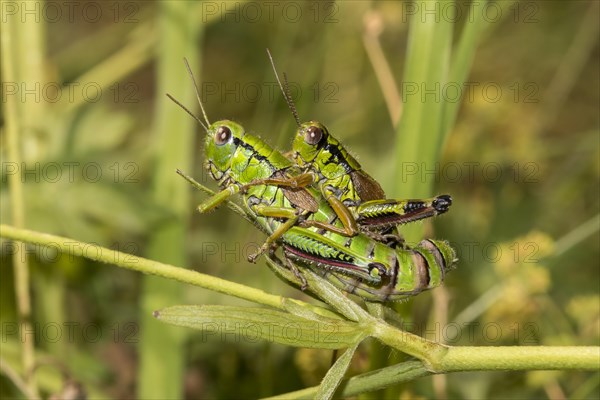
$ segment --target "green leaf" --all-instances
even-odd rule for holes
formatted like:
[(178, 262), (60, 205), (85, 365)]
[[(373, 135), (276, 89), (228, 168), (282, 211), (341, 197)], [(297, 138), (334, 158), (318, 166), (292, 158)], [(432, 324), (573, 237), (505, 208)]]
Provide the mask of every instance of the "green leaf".
[(331, 399), (343, 379), (346, 372), (349, 366), (353, 356), (359, 344), (358, 341), (352, 348), (348, 348), (329, 370), (323, 379), (315, 398), (322, 399)]
[[(397, 129), (396, 148), (396, 166), (397, 176), (405, 176), (406, 179), (401, 186), (392, 187), (390, 192), (391, 196), (427, 197), (431, 195), (433, 180), (423, 181), (423, 171), (432, 170), (439, 155), (442, 142), (442, 124), (445, 101), (432, 93), (439, 93), (440, 89), (448, 82), (448, 75), (453, 32), (453, 25), (448, 18), (442, 18), (438, 21), (431, 16), (420, 18), (416, 16), (410, 20), (406, 61), (403, 79), (405, 103), (402, 117)], [(423, 225), (410, 225), (402, 231), (408, 242), (416, 242), (422, 237)], [(415, 4), (422, 9), (442, 4), (434, 1), (420, 1)], [(408, 169), (419, 171), (415, 174), (405, 174)]]
[[(484, 19), (485, 14), (481, 11), (487, 4), (487, 0), (480, 2), (473, 2), (470, 7), (468, 20), (465, 24), (458, 44), (452, 56), (452, 60), (449, 75), (449, 83), (463, 87), (465, 81), (468, 76), (474, 57), (477, 46), (482, 37), (481, 33), (490, 23)], [(459, 101), (445, 102), (444, 109), (442, 132), (442, 143), (454, 124), (461, 102)], [(506, 11), (503, 15), (507, 15)]]
[[(418, 361), (409, 361), (373, 371), (350, 378), (346, 381), (338, 393), (339, 398), (347, 398), (368, 392), (382, 389), (398, 383), (409, 382), (415, 379), (432, 374)], [(319, 398), (317, 394), (320, 390), (320, 386), (306, 388), (298, 391), (285, 393), (264, 399), (274, 400), (307, 399)]]
[(324, 301), (347, 318), (354, 321), (365, 320), (369, 320), (369, 314), (357, 304), (348, 298), (342, 291), (338, 289), (326, 280), (319, 276), (309, 269), (304, 269), (303, 273), (312, 291), (320, 297)]
[(166, 323), (180, 326), (184, 326), (204, 331), (206, 339), (212, 337), (216, 338), (255, 341), (261, 339), (281, 344), (298, 347), (337, 349), (353, 346), (367, 336), (366, 332), (357, 324), (351, 322), (334, 319), (323, 318), (318, 320), (311, 320), (299, 317), (288, 313), (266, 308), (250, 307), (241, 307), (210, 305), (192, 306), (181, 305), (169, 307), (154, 313), (156, 318)]

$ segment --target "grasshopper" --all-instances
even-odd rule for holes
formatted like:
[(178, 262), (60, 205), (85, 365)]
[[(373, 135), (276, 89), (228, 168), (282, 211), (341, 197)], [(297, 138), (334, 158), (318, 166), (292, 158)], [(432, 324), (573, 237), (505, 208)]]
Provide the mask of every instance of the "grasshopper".
[(370, 232), (381, 240), (390, 239), (395, 242), (399, 240), (396, 235), (380, 235), (391, 231), (395, 226), (446, 213), (452, 202), (450, 195), (442, 195), (429, 199), (411, 199), (407, 200), (385, 199), (385, 193), (377, 181), (364, 171), (356, 159), (349, 154), (339, 141), (332, 136), (324, 125), (316, 121), (301, 123), (290, 95), (285, 73), (283, 74), (285, 86), (281, 83), (271, 53), (267, 50), (272, 67), (281, 90), (298, 126), (293, 142), (291, 157), (299, 167), (312, 176), (312, 183), (316, 184), (342, 223), (346, 235), (351, 236), (356, 235), (359, 231)]
[[(283, 155), (255, 136), (247, 133), (241, 125), (226, 119), (210, 124), (202, 105), (196, 83), (194, 79), (196, 94), (204, 115), (206, 125), (172, 97), (168, 96), (199, 122), (204, 128), (207, 134), (205, 141), (205, 167), (222, 189), (199, 206), (198, 211), (205, 212), (227, 201), (236, 193), (243, 194), (244, 205), (252, 219), (270, 234), (263, 248), (275, 251), (271, 245), (282, 247), (288, 266), (302, 279), (291, 260), (317, 270), (321, 269), (346, 276), (341, 281), (356, 282), (358, 286), (372, 287), (375, 292), (381, 287), (388, 288), (388, 292), (413, 294), (439, 285), (446, 269), (450, 268), (454, 260), (454, 251), (442, 241), (422, 250), (427, 256), (418, 251), (391, 248), (363, 234), (358, 234), (350, 238), (343, 235), (343, 229), (334, 212), (318, 191), (306, 186), (306, 175), (297, 174), (297, 167)], [(194, 78), (186, 62), (190, 75)]]
[(330, 135), (326, 127), (316, 120), (299, 124), (293, 143), (293, 158), (298, 166), (313, 174), (313, 179), (342, 222), (347, 234), (354, 235), (360, 230), (374, 231), (382, 233), (399, 224), (403, 224), (443, 214), (448, 211), (453, 199), (448, 195), (441, 195), (428, 199), (385, 199), (385, 194), (377, 182), (361, 168), (360, 164), (350, 155), (337, 139)]

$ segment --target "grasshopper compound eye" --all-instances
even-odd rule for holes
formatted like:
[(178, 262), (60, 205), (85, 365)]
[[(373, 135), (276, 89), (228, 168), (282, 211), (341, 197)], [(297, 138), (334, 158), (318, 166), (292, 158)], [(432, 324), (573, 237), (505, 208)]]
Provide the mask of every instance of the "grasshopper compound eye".
[(230, 129), (226, 126), (219, 126), (216, 132), (214, 139), (216, 144), (220, 146), (225, 144), (228, 143), (232, 136), (232, 133)]
[(322, 129), (316, 126), (309, 126), (305, 131), (305, 136), (304, 138), (305, 142), (311, 145), (314, 145), (318, 144), (323, 136), (323, 133)]

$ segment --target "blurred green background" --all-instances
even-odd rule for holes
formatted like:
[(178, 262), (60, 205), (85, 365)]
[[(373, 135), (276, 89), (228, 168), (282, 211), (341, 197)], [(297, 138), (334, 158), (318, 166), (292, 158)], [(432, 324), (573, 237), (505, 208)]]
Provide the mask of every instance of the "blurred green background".
[[(450, 193), (454, 200), (450, 213), (416, 228), (428, 236), (450, 240), (461, 259), (442, 287), (398, 306), (408, 329), (430, 339), (457, 345), (598, 345), (600, 333), (599, 258), (599, 9), (597, 1), (505, 1), (475, 8), (479, 16), (468, 15), (469, 2), (420, 5), (403, 2), (101, 2), (47, 3), (3, 1), (2, 6), (2, 223), (13, 223), (15, 203), (9, 196), (11, 174), (22, 181), (25, 227), (93, 243), (215, 275), (285, 296), (307, 297), (275, 278), (262, 261), (253, 266), (245, 259), (265, 237), (225, 207), (205, 216), (192, 212), (204, 197), (174, 174), (181, 167), (207, 186), (215, 187), (201, 167), (203, 130), (165, 96), (167, 92), (197, 111), (191, 83), (181, 59), (187, 56), (199, 82), (209, 120), (234, 119), (283, 151), (289, 150), (295, 123), (277, 87), (265, 50), (270, 49), (280, 72), (286, 71), (301, 120), (320, 119), (392, 196), (405, 198)], [(38, 384), (43, 395), (60, 392), (66, 377), (80, 382), (91, 395), (119, 398), (257, 398), (318, 384), (330, 364), (331, 352), (303, 349), (166, 327), (151, 317), (151, 310), (175, 304), (236, 304), (244, 302), (197, 288), (61, 255), (52, 250), (29, 247), (30, 284)], [(484, 372), (431, 377), (388, 389), (387, 398), (597, 398), (600, 394), (598, 373), (556, 372)], [(409, 20), (430, 16), (450, 23), (451, 60), (462, 33), (475, 17), (483, 21), (473, 62), (462, 67), (468, 84), (447, 80), (431, 87), (406, 79)], [(0, 288), (3, 363), (21, 372), (21, 348), (10, 244), (3, 240)], [(430, 139), (429, 131), (407, 129), (404, 103), (461, 104), (454, 124), (451, 119), (446, 139)], [(370, 370), (377, 351), (383, 363), (399, 356), (365, 343), (351, 366), (352, 375)], [(8, 154), (7, 120), (17, 123), (21, 161), (15, 163)], [(4, 398), (22, 396), (5, 373), (0, 377), (0, 395)], [(400, 157), (407, 142), (419, 143), (413, 158)], [(421, 162), (420, 151), (434, 154), (435, 162)], [(413, 68), (436, 68), (435, 59), (417, 64)], [(410, 43), (418, 53), (419, 37)]]

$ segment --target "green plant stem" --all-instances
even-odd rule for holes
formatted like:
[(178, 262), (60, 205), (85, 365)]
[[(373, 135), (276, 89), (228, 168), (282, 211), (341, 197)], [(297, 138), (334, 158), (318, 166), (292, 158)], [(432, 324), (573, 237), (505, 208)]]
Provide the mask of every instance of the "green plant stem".
[(18, 228), (8, 225), (0, 224), (0, 237), (36, 244), (60, 250), (62, 253), (85, 258), (148, 274), (175, 280), (229, 295), (281, 310), (286, 311), (285, 303), (290, 301), (300, 306), (314, 308), (314, 306), (299, 300), (288, 299), (280, 296), (269, 294), (261, 290), (190, 270), (166, 264), (121, 252), (108, 249), (94, 244), (82, 242), (67, 238)]
[[(72, 355), (65, 365), (54, 356), (36, 347), (35, 352), (36, 366), (35, 375), (37, 388), (46, 393), (59, 393), (63, 387), (65, 380), (62, 367), (66, 366), (72, 375), (67, 377), (84, 384), (89, 399), (106, 399), (110, 398), (107, 393), (101, 391), (97, 388), (109, 378), (108, 370), (97, 364), (97, 358), (91, 354), (81, 355)], [(9, 337), (3, 338), (2, 347), (2, 354), (0, 358), (0, 372), (17, 387), (17, 389), (22, 391), (23, 398), (39, 400), (40, 396), (33, 396), (26, 387), (23, 379), (25, 372), (21, 360), (21, 341), (19, 337), (8, 334)]]
[[(409, 361), (353, 377), (341, 383), (337, 396), (345, 398), (367, 392), (383, 389), (392, 385), (413, 380), (425, 376), (437, 373), (445, 373), (466, 371), (511, 370), (549, 370), (553, 369), (596, 370), (600, 369), (600, 347), (551, 347), (547, 346), (483, 347), (467, 346), (469, 347), (449, 347), (433, 371), (420, 361)], [(314, 398), (319, 386), (308, 388), (275, 396), (268, 399), (303, 399)]]
[[(15, 18), (8, 18), (2, 27), (1, 50), (3, 78), (7, 82), (18, 82), (15, 65), (19, 61), (26, 63), (26, 56), (18, 46), (14, 46), (19, 33), (25, 35), (28, 39), (35, 40), (39, 27), (19, 24)], [(29, 271), (28, 258), (26, 252), (22, 251), (20, 255), (15, 254), (13, 260), (15, 292), (19, 318), (21, 325), (20, 332), (31, 332), (31, 300), (29, 292)], [(4, 109), (8, 161), (20, 166), (22, 160), (19, 136), (23, 134), (23, 127), (20, 120), (26, 112), (19, 109), (18, 96), (7, 96)], [(17, 227), (25, 227), (25, 215), (23, 189), (23, 184), (20, 174), (9, 174), (11, 213), (12, 223)], [(33, 397), (39, 397), (34, 377), (32, 373), (35, 363), (33, 336), (24, 335), (21, 339), (22, 347), (22, 361), (25, 373), (25, 380), (28, 391)], [(17, 248), (24, 249), (24, 243), (17, 243)], [(0, 5), (3, 9), (6, 5), (4, 1)], [(27, 35), (28, 28), (34, 29)], [(36, 57), (42, 57), (42, 54), (35, 54)], [(34, 108), (40, 111), (40, 106)], [(30, 52), (35, 53), (36, 48)], [(31, 71), (30, 67), (25, 71)]]
[[(159, 1), (156, 18), (157, 32), (156, 82), (159, 95), (155, 97), (152, 146), (156, 149), (152, 196), (154, 203), (170, 213), (173, 217), (157, 226), (150, 232), (147, 253), (150, 259), (182, 266), (187, 264), (187, 259), (185, 242), (190, 211), (189, 204), (190, 194), (188, 188), (174, 172), (176, 168), (191, 169), (194, 145), (194, 121), (190, 118), (182, 118), (180, 111), (163, 94), (172, 90), (181, 91), (181, 101), (187, 104), (193, 99), (192, 85), (185, 71), (181, 56), (195, 55), (198, 36), (203, 25), (194, 24), (190, 14), (191, 2)], [(137, 397), (146, 399), (181, 398), (184, 378), (185, 352), (184, 348), (187, 331), (163, 324), (152, 316), (152, 312), (165, 306), (169, 303), (180, 303), (183, 298), (183, 292), (177, 282), (163, 280), (153, 276), (146, 276), (143, 280), (140, 301), (140, 335)], [(142, 38), (140, 42), (152, 42)]]
[(580, 225), (559, 239), (555, 243), (555, 250), (552, 256), (557, 257), (563, 254), (595, 233), (600, 229), (600, 214), (596, 214), (596, 215)]
[[(38, 86), (42, 87), (47, 83), (46, 68), (46, 23), (44, 17), (38, 21), (34, 18), (24, 18), (20, 19), (15, 16), (8, 17), (6, 23), (11, 19), (14, 36), (11, 40), (14, 47), (11, 52), (14, 64), (17, 68), (16, 80), (11, 82), (21, 82), (29, 88)], [(22, 128), (33, 130), (41, 128), (46, 118), (48, 106), (47, 101), (29, 101), (25, 99), (18, 104), (22, 109), (18, 116), (23, 124)], [(42, 8), (44, 2), (39, 0), (28, 2), (32, 5)]]
[[(443, 138), (443, 117), (445, 102), (433, 95), (425, 95), (425, 91), (435, 91), (447, 83), (453, 31), (453, 25), (446, 17), (438, 21), (431, 17), (423, 18), (416, 17), (410, 19), (408, 42), (403, 82), (415, 88), (416, 92), (406, 98), (401, 119), (396, 130), (395, 170), (397, 176), (406, 177), (402, 185), (389, 185), (391, 197), (428, 197), (431, 193), (434, 179), (423, 180), (427, 175), (424, 171), (433, 171), (440, 152)], [(408, 243), (416, 242), (422, 237), (423, 227), (420, 223), (406, 227), (402, 232)], [(420, 9), (433, 8), (439, 1), (419, 1), (415, 3)], [(412, 169), (414, 173), (407, 174), (408, 169)]]
[(431, 364), (441, 359), (448, 350), (447, 346), (430, 341), (410, 333), (402, 331), (380, 320), (375, 320), (378, 322), (373, 326), (372, 336), (378, 339), (385, 344), (396, 349), (425, 361), (426, 363)]
[(479, 370), (535, 370), (570, 369), (595, 370), (600, 368), (600, 347), (587, 346), (497, 346), (473, 346), (455, 347), (439, 344), (408, 333), (378, 321), (372, 335), (391, 347), (421, 359), (429, 371), (436, 373)]
[(524, 370), (585, 370), (592, 371), (600, 369), (600, 347), (596, 346), (500, 346), (496, 347), (490, 346), (467, 346), (463, 347), (449, 347), (446, 353), (438, 360), (432, 360), (432, 372), (440, 373), (464, 371), (499, 370), (509, 370), (513, 371)]
[[(449, 75), (449, 83), (463, 86), (471, 68), (477, 46), (482, 37), (481, 33), (490, 24), (486, 20), (481, 10), (487, 5), (487, 0), (479, 2), (473, 2), (470, 7), (468, 19), (463, 28), (463, 31), (453, 54)], [(457, 101), (452, 101), (444, 103), (443, 122), (441, 135), (442, 137), (442, 144), (450, 130), (454, 125), (461, 102)]]
[(0, 372), (7, 377), (9, 381), (13, 383), (17, 389), (21, 391), (22, 394), (26, 396), (27, 399), (32, 399), (37, 397), (30, 391), (28, 386), (17, 372), (0, 356)]

